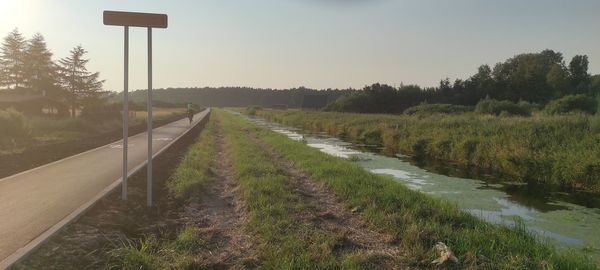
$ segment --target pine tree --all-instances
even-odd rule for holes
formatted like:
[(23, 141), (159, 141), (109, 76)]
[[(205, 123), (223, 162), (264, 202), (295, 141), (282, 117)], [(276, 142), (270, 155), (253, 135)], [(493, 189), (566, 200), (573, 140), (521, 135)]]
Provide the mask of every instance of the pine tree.
[(70, 51), (70, 56), (59, 60), (60, 81), (62, 86), (68, 93), (68, 99), (71, 109), (71, 116), (75, 117), (75, 111), (82, 105), (93, 102), (99, 99), (104, 81), (98, 80), (99, 76), (98, 72), (92, 73), (87, 70), (86, 65), (90, 60), (83, 58), (87, 52), (81, 46), (77, 46)]
[(43, 36), (39, 33), (35, 35), (28, 41), (24, 58), (24, 76), (25, 86), (30, 89), (39, 94), (45, 93), (54, 97), (57, 97), (58, 93), (56, 85), (57, 78), (57, 74), (55, 65), (51, 58), (52, 58), (52, 53), (48, 50)]
[(13, 85), (15, 89), (23, 86), (24, 80), (24, 53), (26, 46), (26, 42), (22, 34), (16, 29), (15, 29), (5, 37), (2, 46), (0, 56), (0, 71), (2, 80), (0, 84), (9, 88)]

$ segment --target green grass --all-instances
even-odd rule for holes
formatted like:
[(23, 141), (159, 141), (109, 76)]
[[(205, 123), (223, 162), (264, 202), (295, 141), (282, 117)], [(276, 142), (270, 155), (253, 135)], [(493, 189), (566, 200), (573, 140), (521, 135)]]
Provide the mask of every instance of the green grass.
[(201, 250), (207, 248), (206, 243), (198, 229), (191, 226), (187, 226), (178, 233), (177, 238), (173, 240), (163, 239), (150, 235), (138, 241), (126, 240), (118, 246), (110, 251), (113, 260), (112, 265), (118, 265), (120, 269), (131, 270), (138, 270), (142, 269), (146, 270), (173, 269), (198, 269), (202, 263), (195, 259), (195, 254)]
[(214, 164), (217, 153), (216, 128), (215, 121), (209, 121), (199, 137), (196, 143), (189, 149), (184, 158), (178, 166), (168, 182), (168, 188), (171, 194), (178, 198), (193, 199), (214, 178), (211, 168)]
[(276, 168), (267, 153), (248, 138), (251, 127), (240, 119), (220, 111), (214, 111), (222, 120), (223, 128), (225, 132), (226, 145), (231, 156), (235, 173), (240, 184), (244, 200), (250, 217), (249, 224), (250, 229), (259, 236), (259, 252), (260, 268), (267, 269), (332, 269), (338, 266), (333, 250), (342, 240), (341, 235), (327, 235), (315, 230), (311, 225), (294, 217), (306, 207), (298, 196), (289, 185), (288, 178), (283, 172)]
[[(193, 226), (187, 226), (177, 233), (175, 239), (153, 235), (149, 235), (136, 241), (129, 239), (113, 248), (110, 253), (114, 264), (118, 265), (122, 268), (134, 270), (141, 269), (197, 269), (201, 262), (196, 261), (194, 256), (199, 250), (210, 248), (206, 234), (200, 234), (199, 229)], [(214, 164), (217, 154), (216, 131), (216, 123), (210, 120), (196, 141), (189, 149), (169, 180), (167, 186), (171, 195), (175, 198), (183, 200), (192, 200), (197, 199), (201, 192), (215, 178), (210, 169)]]
[[(345, 160), (333, 157), (276, 133), (257, 126), (236, 116), (214, 109), (208, 127), (188, 152), (173, 176), (169, 188), (174, 195), (184, 199), (193, 199), (212, 179), (209, 168), (198, 163), (209, 164), (215, 161), (215, 119), (219, 120), (224, 133), (225, 148), (232, 162), (234, 174), (240, 185), (240, 194), (248, 215), (247, 228), (257, 243), (257, 268), (266, 269), (380, 269), (382, 262), (407, 264), (416, 268), (432, 268), (431, 262), (436, 256), (432, 249), (437, 241), (445, 242), (455, 253), (461, 262), (456, 268), (511, 269), (596, 269), (595, 265), (583, 256), (573, 253), (559, 253), (551, 246), (543, 243), (528, 233), (522, 225), (511, 228), (486, 223), (448, 203), (409, 189), (388, 177), (372, 174)], [(316, 230), (313, 223), (298, 217), (302, 212), (312, 210), (297, 193), (285, 172), (275, 166), (270, 155), (252, 139), (254, 137), (268, 145), (316, 181), (324, 183), (350, 208), (356, 208), (358, 213), (372, 228), (394, 236), (395, 242), (407, 253), (401, 259), (338, 248), (344, 243), (344, 235)], [(213, 249), (210, 234), (188, 225), (171, 238), (150, 235), (140, 240), (125, 241), (112, 251), (114, 261), (124, 269), (198, 269), (203, 265), (196, 255)]]
[(577, 115), (557, 116), (508, 117), (485, 116), (474, 114), (421, 116), (405, 116), (319, 112), (262, 110), (257, 110), (257, 116), (288, 125), (321, 132), (363, 143), (383, 145), (389, 153), (401, 153), (422, 158), (440, 159), (464, 166), (475, 166), (485, 171), (500, 174), (515, 181), (534, 182), (544, 184), (550, 188), (565, 187), (600, 193), (600, 116)]
[(253, 129), (261, 139), (273, 147), (286, 159), (291, 161), (314, 179), (326, 183), (349, 207), (359, 209), (360, 214), (370, 225), (393, 235), (410, 256), (417, 267), (428, 267), (434, 255), (430, 249), (439, 241), (446, 243), (456, 254), (462, 263), (461, 267), (471, 267), (499, 269), (597, 269), (589, 259), (574, 253), (559, 253), (551, 246), (542, 242), (526, 232), (522, 225), (511, 228), (486, 223), (446, 202), (409, 189), (388, 177), (372, 174), (352, 163), (339, 158), (332, 157), (274, 132), (254, 126)]

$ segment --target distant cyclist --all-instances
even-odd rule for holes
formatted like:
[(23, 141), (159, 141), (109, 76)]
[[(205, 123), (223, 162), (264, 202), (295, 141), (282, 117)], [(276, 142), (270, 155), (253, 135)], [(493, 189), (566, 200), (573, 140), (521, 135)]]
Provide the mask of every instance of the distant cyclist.
[(193, 108), (192, 107), (191, 103), (188, 103), (188, 107), (187, 112), (190, 125), (191, 124), (193, 120), (194, 112)]

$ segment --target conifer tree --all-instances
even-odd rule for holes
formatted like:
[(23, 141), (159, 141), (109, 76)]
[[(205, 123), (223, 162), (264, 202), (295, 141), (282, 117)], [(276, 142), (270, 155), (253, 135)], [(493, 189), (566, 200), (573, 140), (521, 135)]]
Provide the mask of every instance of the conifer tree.
[(52, 60), (52, 53), (48, 50), (43, 36), (38, 33), (33, 36), (27, 43), (24, 59), (24, 74), (25, 86), (38, 94), (46, 93), (52, 96), (57, 97), (58, 92), (56, 88), (57, 74), (55, 65)]
[(61, 84), (68, 94), (68, 101), (71, 108), (71, 116), (74, 117), (77, 109), (81, 106), (99, 99), (104, 81), (98, 79), (100, 74), (98, 72), (92, 73), (87, 70), (86, 65), (90, 60), (85, 58), (84, 57), (87, 52), (81, 46), (77, 46), (70, 51), (70, 55), (60, 60), (58, 64), (59, 66)]
[(12, 86), (16, 89), (24, 86), (24, 53), (26, 46), (26, 41), (22, 34), (16, 29), (15, 29), (5, 37), (0, 50), (0, 78), (2, 78), (0, 84), (9, 88)]

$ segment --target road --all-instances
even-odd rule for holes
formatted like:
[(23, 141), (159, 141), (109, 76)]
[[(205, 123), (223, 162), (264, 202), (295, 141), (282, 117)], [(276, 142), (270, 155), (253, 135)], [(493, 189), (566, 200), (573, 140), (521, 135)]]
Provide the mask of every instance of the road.
[[(74, 219), (97, 200), (113, 189), (120, 185), (122, 174), (122, 140), (21, 173), (0, 179), (0, 270), (8, 266), (30, 249), (43, 241), (60, 227)], [(153, 130), (153, 152), (156, 153), (167, 146), (192, 127), (186, 118), (160, 127)], [(142, 133), (137, 135), (129, 137), (128, 162), (128, 169), (131, 174), (135, 170), (145, 165), (147, 156), (147, 133)], [(205, 110), (194, 117), (194, 124), (198, 123), (209, 111)]]

